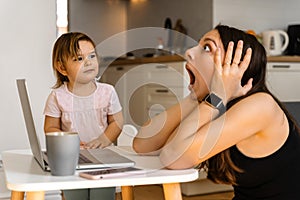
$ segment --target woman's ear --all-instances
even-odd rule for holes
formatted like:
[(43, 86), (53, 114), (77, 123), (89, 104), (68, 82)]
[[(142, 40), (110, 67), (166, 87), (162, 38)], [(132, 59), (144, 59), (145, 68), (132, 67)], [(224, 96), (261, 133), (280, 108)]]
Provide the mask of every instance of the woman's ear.
[(62, 62), (58, 61), (56, 67), (57, 71), (64, 76), (67, 76), (67, 72)]

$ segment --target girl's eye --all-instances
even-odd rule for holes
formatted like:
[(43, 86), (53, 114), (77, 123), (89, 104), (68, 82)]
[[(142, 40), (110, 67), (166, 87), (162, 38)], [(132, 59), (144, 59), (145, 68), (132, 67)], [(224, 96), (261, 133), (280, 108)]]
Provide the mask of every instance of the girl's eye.
[(212, 49), (208, 46), (210, 45), (204, 45), (203, 50), (206, 52), (210, 52), (211, 50)]
[(85, 59), (81, 56), (78, 56), (77, 59), (77, 61), (81, 62), (82, 61)]
[(96, 58), (96, 54), (94, 53), (91, 54), (87, 57), (90, 59)]
[(81, 56), (77, 56), (79, 57), (73, 57), (72, 61), (73, 60), (75, 62), (79, 61), (77, 62), (81, 62), (85, 59)]

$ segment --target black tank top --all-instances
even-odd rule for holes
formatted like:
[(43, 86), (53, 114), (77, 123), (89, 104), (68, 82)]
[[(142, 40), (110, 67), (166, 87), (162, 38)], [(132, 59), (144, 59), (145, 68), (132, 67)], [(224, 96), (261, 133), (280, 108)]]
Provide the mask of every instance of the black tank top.
[(289, 135), (286, 141), (282, 147), (274, 153), (266, 157), (260, 158), (251, 158), (244, 155), (238, 150), (236, 146), (231, 147), (230, 151), (232, 160), (238, 167), (244, 171), (244, 172), (237, 174), (236, 178), (238, 186), (234, 186), (234, 200), (254, 200), (258, 199), (269, 200), (295, 200), (300, 199), (300, 136), (293, 125), (289, 120)]

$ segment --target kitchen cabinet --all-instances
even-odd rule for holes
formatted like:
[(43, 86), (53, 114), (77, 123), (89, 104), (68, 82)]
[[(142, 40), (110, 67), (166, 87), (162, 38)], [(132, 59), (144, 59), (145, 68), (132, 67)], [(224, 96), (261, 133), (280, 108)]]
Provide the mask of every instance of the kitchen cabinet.
[(300, 101), (300, 90), (296, 87), (300, 85), (300, 63), (282, 62), (268, 62), (267, 67), (267, 83), (268, 87), (281, 101), (286, 102)]
[(300, 91), (298, 87), (300, 86), (300, 62), (268, 62), (267, 67), (267, 78), (266, 76), (267, 85), (271, 92), (281, 101), (285, 104), (290, 113), (294, 116), (296, 120), (300, 123)]
[(185, 61), (174, 61), (176, 62), (152, 63), (137, 64), (115, 65), (109, 66), (104, 72), (100, 80), (101, 82), (105, 82), (114, 85), (119, 96), (121, 104), (122, 104), (125, 123), (129, 123), (134, 125), (137, 127), (141, 126), (146, 120), (155, 115), (158, 114), (176, 103), (189, 93), (187, 87), (189, 79), (187, 72), (184, 70), (185, 66)]
[(149, 117), (152, 117), (162, 112), (166, 109), (175, 104), (181, 99), (188, 94), (187, 87), (188, 81), (188, 76), (184, 70), (185, 62), (169, 62), (171, 63), (159, 64), (148, 64), (147, 69), (147, 78), (152, 82), (145, 87), (146, 91), (146, 99), (145, 101), (146, 105), (145, 109)]
[[(134, 65), (112, 65), (114, 66), (109, 66), (105, 68), (107, 69), (100, 69), (100, 71), (104, 71), (100, 79), (100, 82), (107, 83), (112, 85), (115, 86), (116, 91), (120, 100), (120, 102), (123, 108), (123, 113), (128, 107), (126, 101), (128, 95), (127, 94), (126, 79), (124, 78), (122, 78), (127, 72), (133, 68), (134, 68)], [(124, 121), (127, 122), (127, 121), (128, 120)]]

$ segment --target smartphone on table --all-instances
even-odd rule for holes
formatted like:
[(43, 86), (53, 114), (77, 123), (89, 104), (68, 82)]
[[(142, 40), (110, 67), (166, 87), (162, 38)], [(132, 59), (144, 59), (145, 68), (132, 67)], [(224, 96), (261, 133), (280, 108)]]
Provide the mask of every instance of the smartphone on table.
[(132, 167), (128, 167), (124, 168), (112, 168), (89, 171), (81, 172), (78, 175), (84, 178), (95, 180), (101, 179), (104, 178), (119, 177), (145, 173), (140, 169)]

